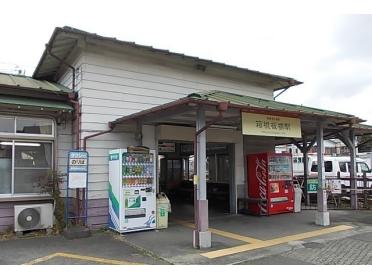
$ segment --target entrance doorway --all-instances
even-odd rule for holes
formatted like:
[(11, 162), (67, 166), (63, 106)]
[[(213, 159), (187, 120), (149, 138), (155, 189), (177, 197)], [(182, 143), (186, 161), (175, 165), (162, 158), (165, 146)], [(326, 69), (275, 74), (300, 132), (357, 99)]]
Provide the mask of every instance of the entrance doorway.
[[(189, 208), (190, 215), (193, 215), (194, 190), (193, 180), (194, 172), (194, 166), (193, 143), (187, 142), (161, 141), (159, 144), (158, 158), (159, 174), (159, 190), (166, 193), (170, 200), (173, 208)], [(207, 198), (209, 202), (209, 209), (212, 214), (230, 213), (231, 199), (235, 198), (232, 188), (233, 182), (233, 145), (224, 143), (207, 143), (207, 171), (206, 175), (207, 183)]]

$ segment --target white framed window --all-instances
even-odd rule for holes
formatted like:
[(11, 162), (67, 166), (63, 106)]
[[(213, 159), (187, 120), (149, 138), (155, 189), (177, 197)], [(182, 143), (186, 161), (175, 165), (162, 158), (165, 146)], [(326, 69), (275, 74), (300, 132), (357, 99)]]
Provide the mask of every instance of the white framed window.
[(33, 136), (45, 138), (54, 138), (54, 123), (53, 119), (49, 118), (28, 117), (20, 116), (8, 116), (0, 115), (0, 136), (4, 135), (5, 136), (15, 136), (22, 137)]
[(41, 180), (53, 169), (54, 146), (55, 125), (53, 119), (49, 118), (28, 117), (20, 116), (6, 116), (0, 115), (0, 198), (33, 195), (38, 195), (41, 193), (40, 184)]

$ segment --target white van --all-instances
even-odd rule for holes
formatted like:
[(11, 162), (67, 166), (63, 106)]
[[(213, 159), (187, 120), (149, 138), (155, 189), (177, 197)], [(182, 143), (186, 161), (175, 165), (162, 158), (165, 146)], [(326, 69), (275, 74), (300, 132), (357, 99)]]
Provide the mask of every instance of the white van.
[[(324, 164), (325, 170), (326, 184), (330, 189), (334, 193), (341, 193), (342, 190), (349, 192), (350, 184), (349, 180), (337, 180), (337, 175), (339, 171), (341, 178), (350, 178), (350, 157), (346, 156), (341, 157), (329, 156), (324, 156)], [(359, 158), (356, 158), (357, 173), (357, 177), (363, 177), (363, 173), (366, 173), (367, 178), (372, 179), (372, 174), (370, 169), (365, 161)], [(308, 156), (308, 177), (317, 177), (317, 156), (312, 154)], [(300, 161), (298, 158), (300, 156), (293, 156), (293, 168), (295, 176), (302, 176), (304, 175), (302, 158)], [(357, 181), (357, 187), (362, 189), (364, 185), (362, 181)], [(372, 182), (368, 182), (367, 187), (372, 187)]]

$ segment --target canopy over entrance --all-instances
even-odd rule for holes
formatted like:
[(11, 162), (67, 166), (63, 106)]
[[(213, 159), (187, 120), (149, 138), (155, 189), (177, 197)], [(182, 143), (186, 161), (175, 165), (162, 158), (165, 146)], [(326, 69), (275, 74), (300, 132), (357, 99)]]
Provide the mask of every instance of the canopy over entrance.
[[(110, 132), (117, 124), (133, 124), (139, 132), (142, 125), (171, 125), (191, 127), (195, 127), (194, 140), (194, 212), (195, 229), (193, 233), (193, 244), (195, 248), (211, 248), (211, 233), (208, 229), (208, 204), (206, 186), (206, 131), (209, 127), (235, 129), (247, 135), (256, 135), (255, 133), (264, 133), (274, 139), (276, 145), (292, 143), (299, 147), (304, 155), (304, 169), (307, 170), (306, 159), (308, 150), (317, 141), (317, 159), (318, 165), (323, 166), (324, 159), (323, 155), (324, 139), (339, 138), (349, 147), (351, 158), (351, 176), (355, 177), (356, 156), (355, 147), (355, 136), (372, 133), (372, 127), (360, 124), (363, 120), (353, 115), (318, 109), (240, 95), (219, 91), (204, 92), (192, 94), (184, 98), (159, 106), (120, 118), (110, 123)], [(330, 224), (326, 202), (327, 196), (324, 186), (325, 176), (323, 167), (318, 169), (318, 179), (320, 187), (317, 193), (318, 207), (315, 219), (316, 224), (326, 226)], [(352, 179), (350, 184), (353, 191), (351, 198), (352, 209), (357, 209), (356, 180)], [(307, 185), (307, 172), (304, 172), (304, 185)], [(281, 131), (277, 131), (275, 127), (281, 127)], [(283, 131), (284, 126), (287, 131)]]
[[(339, 132), (353, 128), (356, 135), (372, 134), (372, 126), (362, 125), (363, 120), (353, 115), (303, 106), (246, 96), (220, 91), (210, 91), (191, 94), (184, 98), (146, 110), (119, 118), (109, 124), (113, 126), (120, 124), (140, 123), (144, 125), (174, 125), (195, 127), (195, 121), (197, 113), (197, 108), (202, 105), (205, 110), (205, 115), (207, 123), (219, 115), (218, 106), (221, 104), (227, 104), (227, 110), (223, 112), (223, 116), (214, 123), (214, 127), (227, 128), (231, 128), (241, 130), (242, 124), (241, 112), (246, 112), (273, 115), (288, 117), (299, 118), (301, 122), (301, 132), (303, 136), (312, 137), (316, 136), (317, 123), (323, 122), (324, 139), (328, 139), (335, 138)], [(276, 144), (281, 144), (292, 143), (293, 139), (282, 137), (276, 137)]]

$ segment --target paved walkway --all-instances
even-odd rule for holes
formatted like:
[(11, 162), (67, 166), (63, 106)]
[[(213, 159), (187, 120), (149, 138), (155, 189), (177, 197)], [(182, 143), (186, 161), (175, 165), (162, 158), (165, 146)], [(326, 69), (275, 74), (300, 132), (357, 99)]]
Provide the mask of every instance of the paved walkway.
[(81, 265), (92, 264), (128, 265), (139, 264), (166, 264), (168, 263), (151, 254), (123, 241), (118, 235), (111, 232), (96, 232), (91, 237), (82, 239), (68, 240), (61, 236), (51, 236), (27, 237), (16, 239), (0, 241), (0, 264), (10, 264), (14, 265), (27, 264), (77, 264)]
[(210, 224), (212, 235), (212, 249), (200, 250), (192, 248), (192, 235), (193, 225), (190, 219), (180, 219), (176, 216), (171, 216), (168, 229), (132, 233), (121, 235), (110, 231), (94, 233), (92, 237), (82, 239), (68, 240), (60, 236), (27, 237), (18, 239), (0, 241), (0, 264), (118, 264), (122, 265), (145, 264), (284, 264), (372, 264), (372, 211), (331, 211), (332, 226), (324, 228), (314, 225), (314, 211), (304, 211), (298, 214), (286, 214), (267, 217), (258, 217), (241, 215), (213, 215), (210, 219)]

